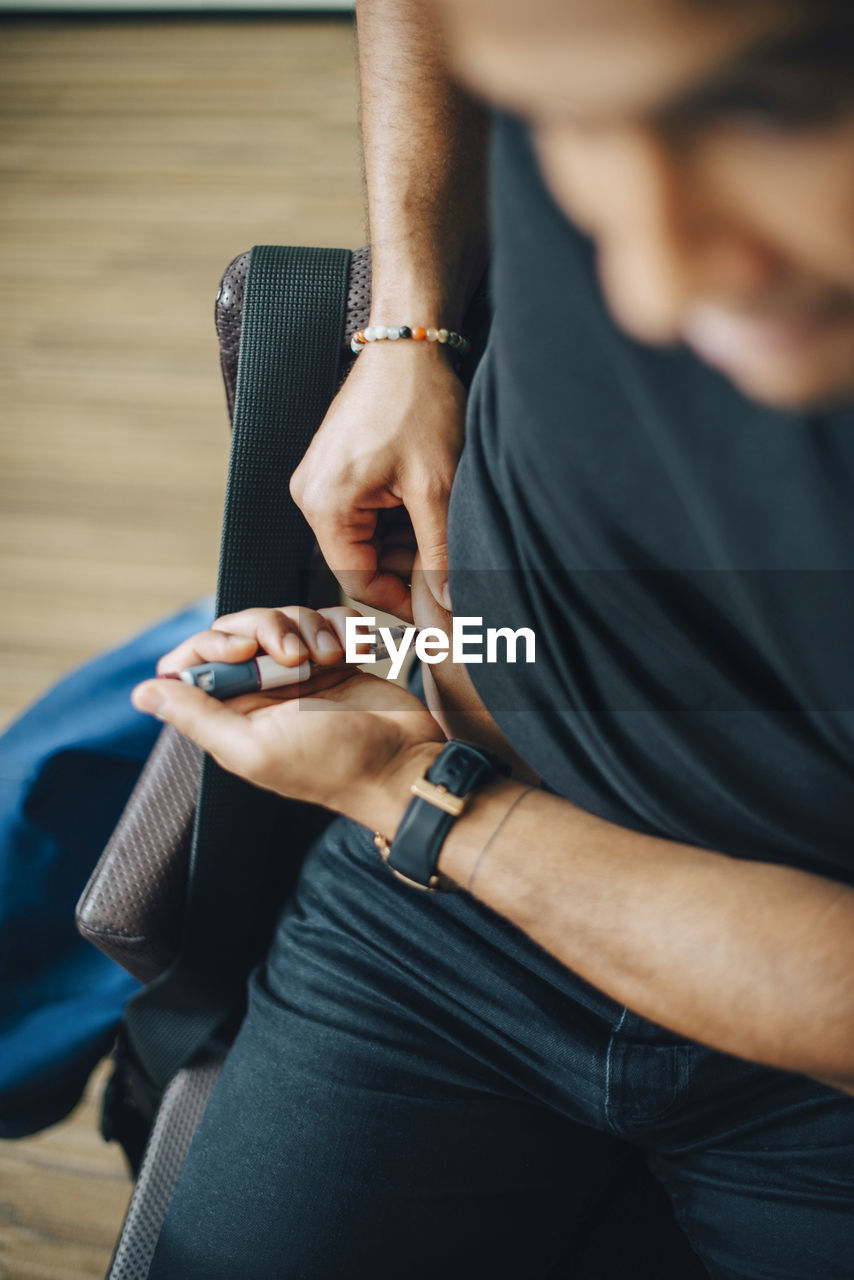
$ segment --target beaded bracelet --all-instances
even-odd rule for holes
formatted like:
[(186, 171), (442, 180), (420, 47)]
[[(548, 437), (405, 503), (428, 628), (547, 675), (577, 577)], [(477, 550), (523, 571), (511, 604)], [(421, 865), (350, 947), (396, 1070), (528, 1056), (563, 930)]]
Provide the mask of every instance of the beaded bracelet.
[(367, 327), (357, 331), (351, 337), (350, 348), (356, 355), (368, 344), (376, 341), (406, 339), (417, 341), (437, 342), (448, 346), (464, 356), (471, 350), (471, 343), (459, 333), (443, 328), (413, 326), (398, 326), (392, 327), (381, 325)]

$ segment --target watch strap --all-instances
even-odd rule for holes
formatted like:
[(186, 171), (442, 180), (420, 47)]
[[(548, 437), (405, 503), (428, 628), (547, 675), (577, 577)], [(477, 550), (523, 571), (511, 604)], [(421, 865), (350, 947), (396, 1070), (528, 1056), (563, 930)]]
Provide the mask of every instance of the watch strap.
[(482, 748), (455, 740), (445, 745), (424, 775), (412, 785), (413, 795), (391, 844), (378, 834), (375, 840), (384, 859), (397, 877), (418, 888), (434, 892), (456, 888), (452, 882), (438, 872), (437, 865), (442, 845), (453, 822), (464, 810), (472, 792), (498, 772), (509, 772), (503, 761)]

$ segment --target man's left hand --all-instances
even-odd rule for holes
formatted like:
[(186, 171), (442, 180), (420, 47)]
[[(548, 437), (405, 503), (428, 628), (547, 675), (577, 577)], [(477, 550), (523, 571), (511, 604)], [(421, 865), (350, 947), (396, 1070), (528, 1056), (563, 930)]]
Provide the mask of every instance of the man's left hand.
[[(161, 660), (157, 672), (162, 676), (201, 662), (248, 660), (261, 648), (284, 666), (296, 665), (308, 655), (319, 667), (307, 682), (220, 702), (197, 688), (175, 680), (151, 680), (137, 686), (131, 697), (136, 707), (167, 722), (211, 755), (222, 767), (263, 788), (327, 807), (392, 836), (409, 799), (409, 785), (427, 768), (445, 739), (439, 726), (420, 701), (397, 684), (343, 664), (344, 618), (356, 611), (340, 608), (318, 611), (295, 607), (277, 610), (255, 609), (217, 620), (211, 630), (193, 637)], [(339, 639), (338, 650), (320, 647), (319, 638), (331, 632)], [(301, 650), (289, 637), (296, 633), (302, 642)]]

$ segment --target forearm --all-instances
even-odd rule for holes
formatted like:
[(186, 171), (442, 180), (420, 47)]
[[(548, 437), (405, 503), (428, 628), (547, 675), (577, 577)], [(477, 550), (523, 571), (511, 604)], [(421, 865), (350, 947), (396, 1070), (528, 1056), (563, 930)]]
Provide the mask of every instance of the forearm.
[[(854, 1093), (854, 888), (822, 877), (771, 863), (753, 862), (638, 833), (595, 817), (561, 798), (504, 777), (476, 790), (441, 846), (437, 870), (525, 932), (571, 970), (642, 1015), (691, 1039), (773, 1067), (805, 1073)], [(393, 842), (416, 780), (424, 775), (447, 744), (436, 722), (419, 700), (396, 684), (341, 665), (334, 650), (324, 658), (319, 636), (332, 628), (342, 640), (340, 608), (314, 613), (293, 605), (286, 610), (254, 609), (222, 619), (163, 658), (158, 671), (171, 674), (198, 662), (246, 660), (261, 649), (286, 667), (299, 661), (285, 642), (296, 629), (315, 664), (332, 666), (289, 691), (298, 698), (260, 692), (224, 704), (179, 680), (149, 680), (134, 690), (134, 704), (176, 727), (231, 772), (281, 795), (327, 806), (381, 833)], [(318, 713), (293, 714), (308, 699)]]
[(767, 1065), (808, 1074), (854, 1092), (854, 891), (840, 883), (774, 864), (750, 862), (637, 833), (599, 819), (554, 796), (535, 789), (510, 808), (524, 788), (504, 780), (483, 790), (455, 823), (442, 848), (439, 870), (512, 922), (571, 969), (621, 1003), (686, 1037)]
[(373, 255), (372, 318), (377, 322), (441, 323), (456, 328), (486, 264), (485, 182), (487, 114), (458, 89), (447, 73), (440, 34), (430, 9), (412, 0), (360, 0), (357, 7), (362, 108), (362, 127), (370, 241)]

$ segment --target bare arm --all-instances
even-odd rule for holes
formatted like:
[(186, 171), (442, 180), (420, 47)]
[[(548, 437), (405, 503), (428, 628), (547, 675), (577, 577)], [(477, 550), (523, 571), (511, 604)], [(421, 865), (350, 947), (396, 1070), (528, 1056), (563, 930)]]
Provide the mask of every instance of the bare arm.
[[(557, 959), (616, 1000), (682, 1035), (765, 1065), (802, 1073), (854, 1094), (854, 888), (819, 876), (769, 863), (752, 862), (629, 830), (592, 815), (563, 799), (503, 778), (476, 792), (442, 845), (438, 869), (521, 929)], [(393, 839), (417, 779), (442, 749), (443, 735), (420, 701), (394, 683), (344, 667), (286, 691), (222, 704), (179, 681), (152, 681), (137, 688), (135, 703), (172, 723), (232, 771), (265, 788), (330, 807)], [(175, 671), (194, 662), (249, 656), (259, 645), (286, 665), (298, 662), (283, 646), (294, 613), (305, 629), (311, 610), (249, 610), (222, 620), (163, 659), (160, 671)], [(290, 714), (308, 699), (316, 700), (317, 714)], [(243, 636), (245, 655), (220, 632)]]
[[(376, 324), (458, 328), (486, 262), (485, 176), (487, 127), (485, 113), (452, 84), (445, 70), (443, 46), (432, 20), (415, 0), (362, 0), (358, 7), (363, 139), (372, 256), (372, 321)], [(383, 513), (398, 506), (406, 508), (431, 590), (440, 601), (447, 576), (447, 510), (452, 481), (463, 442), (465, 395), (445, 350), (433, 343), (402, 341), (365, 347), (292, 480), (292, 493), (314, 531), (327, 562), (349, 595), (371, 606), (411, 619), (409, 582), (414, 546), (402, 553), (388, 537)]]
[[(774, 864), (747, 861), (631, 831), (598, 818), (560, 798), (535, 790), (523, 796), (519, 783), (502, 782), (485, 789), (453, 827), (440, 856), (440, 870), (513, 923), (586, 980), (653, 1021), (720, 1050), (772, 1066), (809, 1075), (854, 1094), (854, 890), (835, 881)], [(437, 749), (424, 748), (427, 761)]]
[(360, 0), (357, 10), (362, 111), (362, 128), (370, 239), (373, 257), (373, 314), (378, 321), (400, 314), (401, 323), (420, 314), (457, 327), (486, 262), (485, 162), (486, 118), (483, 109), (474, 103), (448, 78), (442, 39), (429, 7), (411, 0)]

